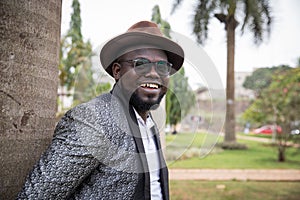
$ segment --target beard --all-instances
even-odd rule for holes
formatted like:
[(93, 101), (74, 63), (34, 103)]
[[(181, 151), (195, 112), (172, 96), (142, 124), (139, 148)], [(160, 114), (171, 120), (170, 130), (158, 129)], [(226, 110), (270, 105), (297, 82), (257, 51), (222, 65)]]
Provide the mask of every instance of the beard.
[(147, 102), (142, 100), (139, 96), (136, 91), (131, 95), (130, 101), (129, 101), (132, 106), (138, 111), (145, 111), (154, 110), (158, 108), (161, 101), (164, 95), (165, 94), (160, 94), (157, 100), (152, 102)]

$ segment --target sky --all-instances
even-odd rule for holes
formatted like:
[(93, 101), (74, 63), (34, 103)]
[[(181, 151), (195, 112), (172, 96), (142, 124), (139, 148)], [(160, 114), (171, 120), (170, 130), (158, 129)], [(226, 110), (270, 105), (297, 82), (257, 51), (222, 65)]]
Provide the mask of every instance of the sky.
[[(151, 20), (152, 9), (155, 5), (159, 5), (162, 18), (170, 23), (172, 31), (181, 34), (195, 43), (195, 37), (192, 33), (192, 22), (195, 4), (198, 0), (184, 0), (182, 4), (177, 9), (172, 15), (171, 12), (172, 6), (175, 0), (130, 0), (126, 1), (118, 0), (101, 1), (97, 0), (79, 0), (81, 7), (82, 33), (85, 40), (90, 40), (95, 49), (109, 39), (124, 32), (133, 24), (141, 20)], [(235, 71), (242, 72), (251, 72), (256, 68), (277, 66), (283, 64), (289, 65), (294, 68), (300, 55), (300, 11), (299, 13), (300, 4), (300, 0), (270, 0), (272, 10), (273, 22), (272, 29), (270, 37), (266, 37), (263, 43), (259, 46), (254, 45), (252, 35), (246, 31), (242, 36), (240, 30), (241, 25), (237, 27), (236, 32), (235, 65)], [(220, 78), (224, 85), (226, 81), (226, 42), (224, 26), (217, 19), (212, 18), (209, 28), (208, 39), (204, 45), (199, 45), (211, 60), (219, 74)], [(71, 6), (72, 0), (64, 0), (62, 11), (62, 27), (61, 34), (65, 34), (69, 26), (72, 9)], [(198, 77), (193, 75), (193, 71), (186, 74), (197, 82)]]

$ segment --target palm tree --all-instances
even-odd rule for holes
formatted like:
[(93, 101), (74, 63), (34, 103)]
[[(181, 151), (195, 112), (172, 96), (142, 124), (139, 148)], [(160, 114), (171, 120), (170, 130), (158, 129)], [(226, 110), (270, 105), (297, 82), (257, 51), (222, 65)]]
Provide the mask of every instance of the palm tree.
[(58, 77), (59, 51), (61, 12), (62, 0), (41, 1), (31, 0), (21, 1), (1, 0), (0, 5), (1, 37), (0, 53), (1, 57), (0, 78), (0, 175), (0, 199), (15, 199), (17, 194), (20, 190), (26, 175), (48, 145), (50, 143), (56, 120), (55, 116), (56, 112)]
[[(240, 17), (240, 19), (243, 23), (241, 28), (242, 34), (246, 28), (252, 32), (254, 37), (254, 43), (258, 45), (263, 41), (264, 32), (266, 31), (270, 34), (270, 28), (272, 20), (270, 13), (269, 0), (199, 0), (195, 12), (193, 22), (194, 27), (192, 32), (196, 35), (198, 43), (203, 44), (208, 36), (208, 25), (210, 20), (215, 16), (220, 22), (225, 24), (225, 30), (227, 34), (226, 38), (227, 40), (227, 75), (226, 98), (227, 102), (226, 105), (226, 116), (225, 133), (224, 144), (232, 144), (236, 143), (235, 130), (235, 114), (234, 110), (235, 106), (234, 91), (234, 68), (235, 34), (235, 30), (239, 23), (236, 17)], [(183, 0), (176, 0), (173, 6), (172, 13), (181, 4)], [(238, 13), (244, 13), (238, 16)]]

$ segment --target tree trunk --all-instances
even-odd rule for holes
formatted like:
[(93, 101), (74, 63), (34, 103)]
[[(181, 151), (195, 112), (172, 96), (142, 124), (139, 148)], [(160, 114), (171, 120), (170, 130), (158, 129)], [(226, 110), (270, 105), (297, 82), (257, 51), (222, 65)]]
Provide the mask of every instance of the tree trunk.
[(278, 161), (281, 162), (285, 162), (285, 147), (283, 145), (279, 145), (278, 150)]
[[(285, 123), (281, 123), (282, 128), (282, 132), (277, 134), (278, 138), (278, 161), (281, 162), (285, 162), (286, 160), (285, 152), (287, 144), (289, 129), (290, 125)], [(275, 129), (277, 133), (277, 128), (275, 127)], [(276, 127), (277, 123), (275, 123), (275, 125)]]
[(235, 129), (235, 112), (234, 81), (234, 65), (235, 43), (235, 29), (237, 25), (237, 21), (232, 17), (228, 17), (227, 21), (226, 21), (227, 43), (227, 76), (226, 97), (226, 114), (225, 131), (225, 135), (224, 142), (227, 143), (234, 143), (236, 142)]
[(26, 177), (33, 165), (50, 142), (55, 124), (56, 104), (57, 96), (60, 30), (61, 14), (61, 0), (50, 0), (46, 1), (30, 0), (1, 0), (0, 5), (0, 35), (1, 39), (0, 52), (1, 57), (0, 72), (0, 179), (0, 199), (15, 199)]

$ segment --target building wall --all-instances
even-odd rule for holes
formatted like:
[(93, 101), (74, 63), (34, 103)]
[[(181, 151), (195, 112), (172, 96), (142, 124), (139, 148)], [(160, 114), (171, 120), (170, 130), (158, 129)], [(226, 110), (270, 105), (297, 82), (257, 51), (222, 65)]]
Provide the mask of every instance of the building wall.
[(249, 76), (253, 73), (251, 72), (235, 72), (235, 98), (238, 99), (252, 99), (256, 96), (254, 96), (254, 92), (251, 90), (247, 89), (243, 87), (243, 84), (247, 76)]

